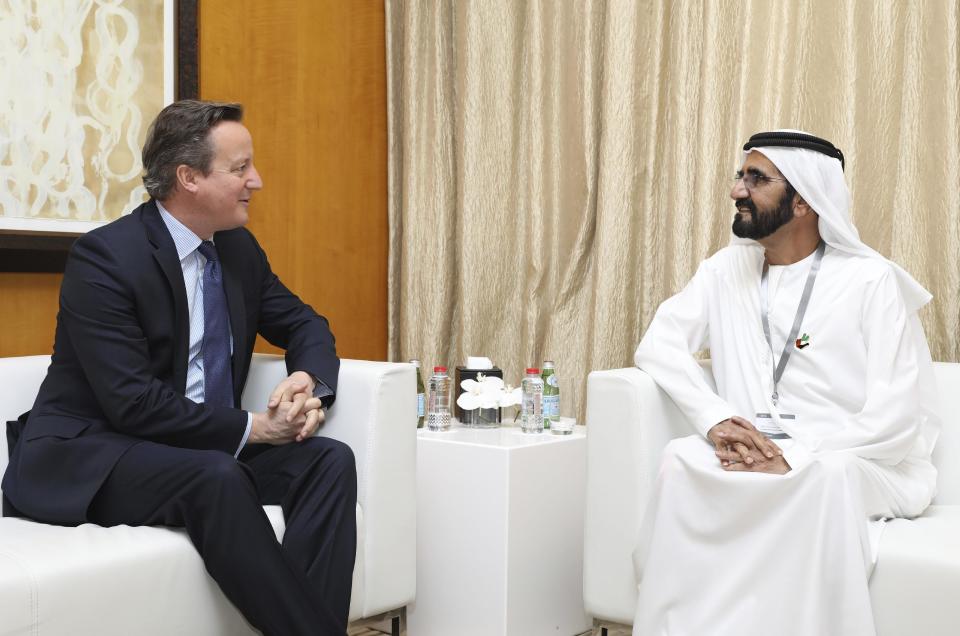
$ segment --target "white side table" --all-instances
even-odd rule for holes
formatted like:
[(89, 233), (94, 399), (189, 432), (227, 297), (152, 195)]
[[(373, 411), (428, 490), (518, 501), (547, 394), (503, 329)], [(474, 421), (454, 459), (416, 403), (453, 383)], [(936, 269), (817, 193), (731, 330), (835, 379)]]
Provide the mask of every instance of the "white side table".
[(571, 636), (588, 630), (593, 623), (583, 610), (582, 569), (586, 458), (586, 428), (578, 425), (572, 435), (523, 434), (517, 426), (483, 430), (455, 427), (449, 432), (418, 431), (417, 487), (417, 591), (415, 603), (408, 610), (409, 636)]

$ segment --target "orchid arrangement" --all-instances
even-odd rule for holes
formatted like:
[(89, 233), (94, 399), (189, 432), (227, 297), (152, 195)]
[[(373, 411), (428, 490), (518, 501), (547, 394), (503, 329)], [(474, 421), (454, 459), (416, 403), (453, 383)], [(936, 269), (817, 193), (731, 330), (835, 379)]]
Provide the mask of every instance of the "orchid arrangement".
[(479, 408), (487, 409), (501, 407), (506, 407), (521, 404), (521, 390), (519, 386), (515, 388), (505, 384), (501, 378), (479, 373), (476, 380), (470, 379), (461, 381), (461, 387), (466, 391), (457, 398), (457, 404), (462, 409), (470, 411)]

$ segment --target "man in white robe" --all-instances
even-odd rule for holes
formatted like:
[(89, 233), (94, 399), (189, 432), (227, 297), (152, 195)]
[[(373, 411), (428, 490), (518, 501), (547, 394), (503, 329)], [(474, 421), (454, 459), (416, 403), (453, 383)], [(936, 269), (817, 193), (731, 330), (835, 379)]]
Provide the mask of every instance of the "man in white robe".
[[(671, 442), (665, 449), (658, 481), (649, 505), (635, 557), (640, 583), (635, 636), (711, 636), (765, 634), (780, 636), (875, 635), (868, 585), (884, 518), (919, 516), (933, 498), (937, 473), (929, 458), (940, 426), (932, 412), (933, 378), (929, 351), (916, 313), (931, 297), (908, 273), (863, 244), (849, 218), (849, 194), (843, 175), (842, 153), (828, 142), (795, 130), (756, 134), (744, 147), (743, 163), (730, 196), (735, 201), (734, 241), (703, 262), (685, 289), (662, 304), (636, 352), (635, 362), (666, 391), (700, 434)], [(717, 391), (713, 392), (693, 354), (709, 348)]]

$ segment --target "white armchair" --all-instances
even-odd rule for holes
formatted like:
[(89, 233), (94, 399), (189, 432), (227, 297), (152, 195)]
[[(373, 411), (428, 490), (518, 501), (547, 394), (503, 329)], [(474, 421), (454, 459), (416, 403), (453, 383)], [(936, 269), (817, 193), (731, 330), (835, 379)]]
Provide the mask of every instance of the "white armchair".
[[(592, 372), (588, 379), (586, 415), (588, 458), (584, 567), (584, 600), (587, 613), (593, 616), (605, 635), (608, 625), (630, 625), (636, 612), (637, 588), (632, 558), (646, 504), (658, 469), (660, 453), (670, 439), (695, 432), (667, 395), (661, 391), (647, 374), (636, 368)], [(960, 632), (960, 498), (960, 399), (960, 364), (935, 363), (943, 429), (933, 457), (939, 472), (937, 497), (924, 515), (914, 520), (894, 520), (887, 524), (881, 542), (878, 562), (869, 583), (878, 632), (884, 636), (949, 636)]]
[[(231, 636), (254, 632), (221, 593), (183, 531), (156, 527), (101, 527), (87, 524), (74, 528), (52, 526), (14, 517), (0, 519), (0, 636), (33, 634), (75, 636), (200, 634)], [(343, 441), (353, 448), (358, 468), (358, 540), (350, 612), (350, 621), (387, 616), (395, 632), (399, 632), (403, 610), (415, 597), (416, 508), (415, 503), (416, 398), (414, 368), (407, 364), (342, 360), (337, 399), (319, 433)], [(49, 363), (49, 355), (0, 359), (0, 423), (14, 418), (30, 408)], [(287, 374), (282, 357), (257, 354), (253, 360), (242, 407), (253, 410), (262, 409), (271, 390)], [(264, 507), (280, 538), (284, 529), (283, 516), (278, 506)], [(8, 458), (5, 434), (0, 434), (0, 472), (6, 469)]]

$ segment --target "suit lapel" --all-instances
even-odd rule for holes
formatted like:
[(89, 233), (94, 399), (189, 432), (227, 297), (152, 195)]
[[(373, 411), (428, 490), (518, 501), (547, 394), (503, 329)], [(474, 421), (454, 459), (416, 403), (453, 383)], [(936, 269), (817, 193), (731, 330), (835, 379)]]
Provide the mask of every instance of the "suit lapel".
[(143, 208), (141, 217), (145, 226), (148, 239), (154, 247), (153, 255), (167, 279), (171, 292), (174, 309), (174, 325), (173, 376), (175, 385), (181, 393), (185, 393), (189, 339), (189, 315), (182, 269), (175, 245), (160, 215), (155, 203), (151, 199)]
[(242, 373), (241, 364), (244, 358), (245, 347), (246, 318), (243, 291), (232, 253), (227, 245), (218, 245), (218, 252), (221, 260), (223, 277), (224, 289), (227, 299), (228, 309), (233, 340), (232, 369), (232, 375), (235, 395), (241, 388)]

